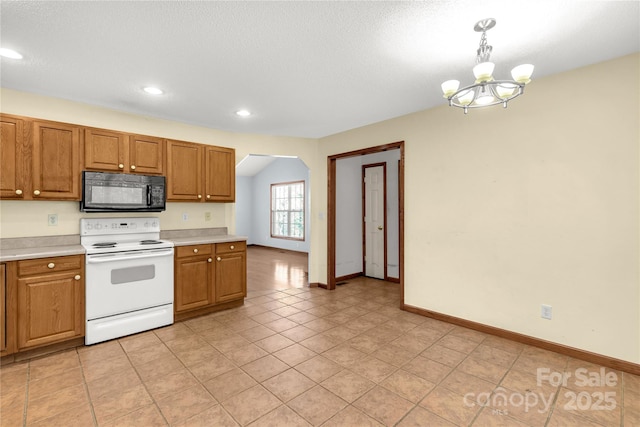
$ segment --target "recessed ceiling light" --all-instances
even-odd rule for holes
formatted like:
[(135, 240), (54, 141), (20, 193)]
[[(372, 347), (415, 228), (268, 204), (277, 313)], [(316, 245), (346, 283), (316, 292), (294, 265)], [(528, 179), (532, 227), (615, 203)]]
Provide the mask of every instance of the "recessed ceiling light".
[(22, 59), (23, 57), (21, 54), (13, 50), (5, 48), (0, 48), (0, 56), (13, 59)]
[(161, 89), (154, 87), (144, 87), (143, 89), (146, 93), (154, 95), (160, 95), (164, 93)]
[(250, 111), (244, 109), (236, 112), (237, 115), (242, 117), (246, 117), (251, 115)]

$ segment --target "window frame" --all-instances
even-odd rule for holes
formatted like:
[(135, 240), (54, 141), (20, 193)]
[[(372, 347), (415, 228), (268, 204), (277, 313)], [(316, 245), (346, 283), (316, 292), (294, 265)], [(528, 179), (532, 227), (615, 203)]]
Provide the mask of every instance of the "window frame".
[[(269, 220), (270, 226), (270, 237), (278, 239), (300, 241), (305, 241), (306, 231), (306, 185), (305, 180), (294, 181), (275, 183), (270, 184), (270, 216)], [(290, 187), (297, 184), (302, 184), (302, 210), (293, 210), (289, 209), (285, 211), (280, 211), (274, 210), (274, 187)], [(288, 229), (289, 235), (274, 234), (275, 214), (277, 212), (286, 212), (289, 220), (292, 212), (301, 212), (302, 220), (302, 236), (300, 237), (291, 236), (292, 221), (288, 222), (289, 226)], [(291, 201), (291, 197), (289, 192), (288, 200)]]

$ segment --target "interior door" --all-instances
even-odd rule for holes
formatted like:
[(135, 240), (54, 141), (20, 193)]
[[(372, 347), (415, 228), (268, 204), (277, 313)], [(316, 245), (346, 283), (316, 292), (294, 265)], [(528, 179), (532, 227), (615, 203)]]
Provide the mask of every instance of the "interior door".
[(363, 193), (364, 197), (363, 201), (364, 205), (363, 211), (364, 215), (364, 256), (365, 276), (381, 279), (386, 279), (386, 189), (385, 185), (386, 179), (386, 163), (363, 165), (364, 185)]

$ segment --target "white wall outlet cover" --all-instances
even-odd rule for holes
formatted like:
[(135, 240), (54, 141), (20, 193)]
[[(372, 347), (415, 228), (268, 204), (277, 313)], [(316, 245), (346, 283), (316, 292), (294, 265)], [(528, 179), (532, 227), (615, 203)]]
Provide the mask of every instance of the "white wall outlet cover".
[(542, 304), (541, 309), (541, 317), (545, 319), (551, 320), (552, 318), (552, 306), (544, 304)]
[(48, 225), (51, 226), (57, 226), (58, 224), (58, 215), (56, 214), (48, 214)]

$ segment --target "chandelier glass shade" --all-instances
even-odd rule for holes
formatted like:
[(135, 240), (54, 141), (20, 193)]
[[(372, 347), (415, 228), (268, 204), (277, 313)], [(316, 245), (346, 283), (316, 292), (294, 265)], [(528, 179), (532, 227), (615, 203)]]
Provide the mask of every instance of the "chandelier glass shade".
[(496, 20), (492, 18), (487, 18), (476, 23), (474, 30), (482, 33), (479, 47), (477, 51), (476, 64), (472, 70), (476, 81), (470, 85), (460, 88), (460, 80), (446, 80), (441, 86), (444, 96), (449, 102), (450, 106), (463, 108), (465, 115), (469, 108), (478, 108), (502, 104), (505, 109), (509, 101), (523, 94), (525, 85), (530, 82), (534, 67), (530, 64), (517, 65), (511, 72), (512, 80), (496, 80), (493, 76), (495, 65), (489, 58), (493, 47), (487, 44), (486, 32), (495, 26)]

